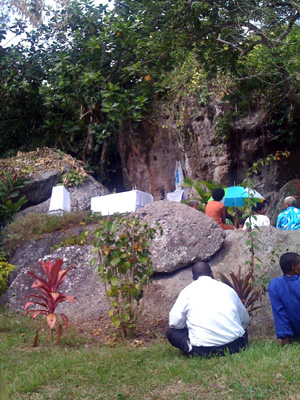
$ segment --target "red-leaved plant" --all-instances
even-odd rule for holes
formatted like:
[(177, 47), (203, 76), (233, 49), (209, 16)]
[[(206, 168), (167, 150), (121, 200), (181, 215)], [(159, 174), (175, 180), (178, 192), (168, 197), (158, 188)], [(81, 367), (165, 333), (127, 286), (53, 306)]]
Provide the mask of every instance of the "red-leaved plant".
[[(39, 261), (46, 276), (46, 279), (30, 271), (27, 272), (36, 279), (35, 280), (31, 287), (33, 288), (37, 288), (41, 294), (31, 294), (26, 296), (24, 300), (31, 297), (38, 299), (38, 301), (28, 301), (24, 308), (25, 310), (31, 305), (35, 304), (40, 306), (44, 309), (31, 309), (26, 312), (26, 316), (31, 313), (34, 320), (39, 314), (47, 315), (47, 324), (51, 331), (51, 336), (57, 320), (59, 314), (68, 331), (69, 327), (69, 319), (64, 313), (56, 314), (55, 311), (56, 307), (62, 302), (68, 300), (73, 304), (75, 297), (66, 295), (66, 294), (58, 292), (58, 288), (65, 279), (68, 272), (72, 267), (71, 265), (66, 271), (61, 269), (63, 263), (63, 259), (57, 259), (54, 264), (49, 260), (45, 261)], [(62, 334), (62, 326), (60, 325), (58, 329), (57, 343), (58, 345)], [(37, 346), (38, 332), (37, 329), (34, 346)]]
[(241, 275), (241, 268), (240, 266), (236, 275), (233, 271), (229, 272), (232, 282), (223, 274), (219, 273), (221, 281), (229, 286), (235, 290), (248, 312), (251, 317), (253, 312), (261, 307), (261, 305), (257, 305), (258, 300), (260, 300), (262, 296), (262, 292), (261, 288), (253, 286), (252, 282), (253, 278), (253, 271), (248, 272), (243, 278)]

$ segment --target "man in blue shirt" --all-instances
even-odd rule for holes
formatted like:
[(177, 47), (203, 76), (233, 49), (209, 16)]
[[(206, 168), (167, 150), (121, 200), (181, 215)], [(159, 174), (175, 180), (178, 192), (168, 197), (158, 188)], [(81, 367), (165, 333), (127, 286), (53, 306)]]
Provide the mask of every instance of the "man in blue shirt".
[(291, 339), (295, 336), (300, 336), (300, 275), (300, 255), (292, 252), (284, 253), (280, 258), (280, 266), (283, 272), (282, 276), (275, 278), (271, 280), (268, 289), (275, 325), (277, 338), (282, 340), (282, 345), (291, 344)]
[(281, 213), (278, 215), (276, 227), (285, 230), (295, 230), (300, 229), (300, 211), (299, 209), (295, 207), (296, 200), (294, 196), (289, 196), (284, 199), (283, 205), (285, 210)]

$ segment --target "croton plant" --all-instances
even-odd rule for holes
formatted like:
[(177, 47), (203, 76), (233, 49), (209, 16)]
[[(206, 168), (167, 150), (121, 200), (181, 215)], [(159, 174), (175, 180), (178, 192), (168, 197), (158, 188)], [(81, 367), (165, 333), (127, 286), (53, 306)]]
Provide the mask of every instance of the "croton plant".
[[(26, 312), (26, 316), (31, 313), (34, 320), (39, 314), (46, 315), (47, 320), (47, 324), (51, 330), (51, 335), (57, 320), (57, 316), (60, 316), (68, 331), (69, 328), (69, 319), (64, 313), (56, 314), (55, 311), (56, 307), (61, 303), (65, 301), (69, 301), (73, 304), (76, 298), (72, 296), (68, 296), (64, 293), (58, 292), (58, 288), (65, 279), (68, 272), (72, 267), (72, 266), (65, 270), (61, 269), (63, 263), (63, 259), (57, 259), (53, 265), (49, 259), (45, 262), (40, 260), (39, 262), (46, 276), (46, 279), (30, 271), (27, 272), (35, 279), (31, 287), (39, 290), (40, 294), (30, 294), (23, 299), (32, 298), (38, 299), (35, 301), (28, 301), (24, 307), (25, 311), (30, 305), (37, 305), (43, 308), (39, 309), (31, 309)], [(60, 326), (58, 330), (58, 344), (62, 331), (62, 327)], [(34, 341), (37, 342), (37, 338), (38, 330)]]

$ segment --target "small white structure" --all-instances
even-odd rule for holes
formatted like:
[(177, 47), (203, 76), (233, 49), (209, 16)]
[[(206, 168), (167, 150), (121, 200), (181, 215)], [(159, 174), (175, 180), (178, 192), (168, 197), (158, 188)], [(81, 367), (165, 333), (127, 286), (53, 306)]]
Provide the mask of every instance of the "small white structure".
[(70, 194), (66, 188), (62, 185), (60, 185), (52, 188), (51, 200), (50, 199), (49, 213), (63, 214), (63, 212), (70, 212)]
[(115, 213), (120, 213), (133, 212), (145, 206), (145, 205), (153, 202), (153, 197), (151, 194), (136, 190), (132, 190), (130, 191), (91, 198), (91, 212), (99, 212), (103, 215), (111, 215)]

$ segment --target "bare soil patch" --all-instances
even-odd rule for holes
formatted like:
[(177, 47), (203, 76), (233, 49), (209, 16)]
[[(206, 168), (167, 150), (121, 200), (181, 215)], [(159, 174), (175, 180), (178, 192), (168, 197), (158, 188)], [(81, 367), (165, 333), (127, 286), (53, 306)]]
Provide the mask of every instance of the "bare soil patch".
[[(71, 322), (73, 329), (77, 332), (79, 336), (82, 336), (90, 342), (93, 343), (101, 343), (111, 345), (113, 346), (116, 342), (122, 341), (120, 330), (114, 327), (107, 315), (102, 315), (98, 318), (88, 318), (81, 321)], [(165, 337), (168, 326), (168, 320), (151, 313), (144, 313), (138, 322), (135, 335), (130, 340), (137, 345), (142, 344), (149, 343), (159, 338)]]

